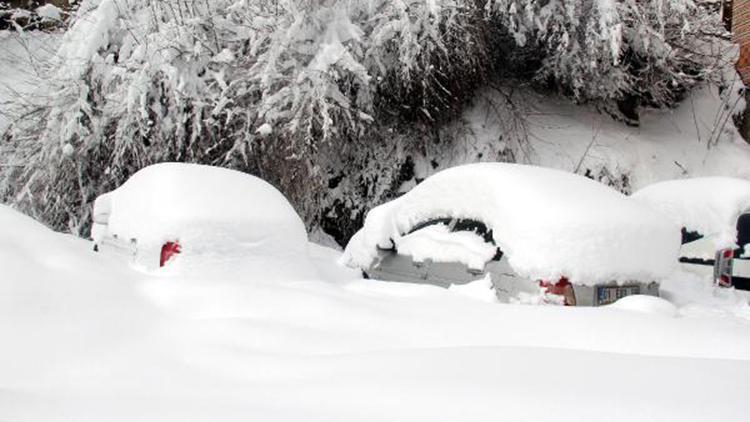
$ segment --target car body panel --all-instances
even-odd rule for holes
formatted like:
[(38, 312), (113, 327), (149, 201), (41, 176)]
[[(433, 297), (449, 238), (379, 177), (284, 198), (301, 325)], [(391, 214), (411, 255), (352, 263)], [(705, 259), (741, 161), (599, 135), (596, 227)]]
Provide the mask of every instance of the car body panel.
[[(400, 255), (394, 250), (380, 250), (378, 258), (372, 266), (366, 270), (367, 276), (377, 280), (426, 284), (447, 288), (453, 285), (461, 285), (485, 278), (489, 275), (499, 301), (504, 303), (515, 302), (525, 303), (524, 298), (540, 297), (542, 293), (539, 282), (519, 276), (508, 263), (507, 257), (503, 256), (498, 260), (489, 261), (482, 271), (470, 270), (464, 263), (452, 262), (414, 262), (410, 256)], [(628, 282), (620, 284), (613, 282), (605, 282), (594, 286), (573, 284), (577, 306), (596, 306), (601, 305), (597, 297), (599, 287), (621, 287), (626, 286), (637, 290), (637, 294), (659, 296), (659, 283)]]
[(680, 251), (680, 268), (685, 271), (695, 274), (700, 277), (706, 279), (714, 277), (715, 271), (716, 246), (714, 241), (715, 235), (708, 235), (682, 245)]

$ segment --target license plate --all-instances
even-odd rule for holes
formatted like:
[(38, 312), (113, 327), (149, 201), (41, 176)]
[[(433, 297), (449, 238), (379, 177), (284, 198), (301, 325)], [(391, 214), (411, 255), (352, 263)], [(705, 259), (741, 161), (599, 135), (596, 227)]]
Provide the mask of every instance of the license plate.
[(635, 295), (640, 293), (640, 286), (597, 286), (596, 293), (597, 291), (597, 305), (604, 305), (612, 303), (626, 296)]

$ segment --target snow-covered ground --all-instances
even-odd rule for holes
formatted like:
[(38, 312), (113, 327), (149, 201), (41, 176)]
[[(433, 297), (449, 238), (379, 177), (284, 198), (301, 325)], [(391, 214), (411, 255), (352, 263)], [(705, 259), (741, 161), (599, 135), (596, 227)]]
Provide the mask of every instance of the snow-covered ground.
[[(730, 117), (743, 105), (735, 99), (721, 97), (717, 88), (704, 86), (698, 88), (674, 110), (641, 109), (640, 126), (630, 127), (591, 106), (574, 105), (569, 100), (537, 93), (527, 87), (478, 90), (473, 106), (468, 108), (454, 126), (445, 130), (444, 136), (456, 139), (449, 149), (439, 143), (425, 145), (425, 156), (415, 158), (417, 179), (423, 179), (443, 169), (462, 164), (484, 161), (507, 161), (531, 164), (584, 174), (630, 193), (656, 182), (687, 177), (726, 176), (750, 179), (750, 145), (740, 137)], [(405, 192), (415, 185), (413, 180), (402, 187)]]
[[(0, 207), (0, 340), (0, 421), (131, 421), (246, 420), (269, 421), (585, 421), (746, 421), (750, 368), (750, 311), (746, 297), (730, 291), (717, 292), (701, 281), (677, 274), (665, 287), (675, 310), (661, 302), (637, 301), (599, 309), (490, 304), (455, 291), (435, 287), (362, 280), (357, 273), (335, 265), (339, 252), (309, 244), (309, 253), (273, 262), (253, 255), (147, 273), (139, 272), (108, 256), (92, 253), (90, 242), (56, 233), (6, 207)], [(288, 269), (309, 267), (303, 274)]]

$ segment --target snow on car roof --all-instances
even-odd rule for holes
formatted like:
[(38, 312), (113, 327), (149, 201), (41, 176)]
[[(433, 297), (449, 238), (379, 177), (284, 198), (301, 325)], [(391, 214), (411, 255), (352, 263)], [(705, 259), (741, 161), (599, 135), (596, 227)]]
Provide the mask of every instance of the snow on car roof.
[(222, 168), (194, 164), (174, 163), (163, 163), (146, 167), (135, 174), (119, 188), (98, 198), (94, 207), (94, 221), (101, 225), (106, 224), (105, 232), (96, 231), (98, 235), (106, 234), (115, 235), (123, 239), (137, 239), (138, 244), (147, 246), (160, 245), (166, 241), (178, 240), (187, 248), (201, 245), (206, 248), (229, 243), (275, 250), (301, 249), (305, 247), (307, 240), (306, 230), (302, 221), (285, 197), (270, 184), (249, 174)]
[(739, 215), (750, 210), (750, 180), (725, 177), (703, 177), (697, 178), (673, 180), (652, 184), (634, 193), (633, 198), (664, 214), (678, 225), (690, 231), (696, 231), (706, 236), (710, 235), (718, 248), (730, 247), (736, 242), (736, 226)]
[(435, 174), (398, 199), (375, 208), (368, 213), (364, 226), (351, 240), (342, 259), (349, 266), (367, 268), (374, 262), (378, 248), (388, 248), (417, 224), (436, 218), (463, 218), (484, 222), (493, 232), (496, 243), (508, 257), (510, 265), (521, 275), (535, 279), (554, 280), (564, 275), (576, 283), (589, 284), (605, 281), (654, 280), (667, 276), (675, 266), (680, 240), (677, 228), (661, 215), (604, 185), (577, 175), (556, 170), (525, 165), (498, 163), (482, 163), (455, 167)]

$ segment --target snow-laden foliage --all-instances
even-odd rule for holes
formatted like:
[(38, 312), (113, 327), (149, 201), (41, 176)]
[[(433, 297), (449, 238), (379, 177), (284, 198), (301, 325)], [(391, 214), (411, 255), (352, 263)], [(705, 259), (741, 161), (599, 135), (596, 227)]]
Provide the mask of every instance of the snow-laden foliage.
[(618, 104), (625, 100), (660, 106), (672, 105), (694, 83), (717, 76), (724, 52), (710, 49), (720, 45), (718, 17), (690, 0), (607, 1), (599, 0), (321, 0), (83, 0), (59, 50), (57, 67), (41, 88), (48, 98), (26, 101), (27, 107), (5, 136), (2, 152), (14, 165), (4, 168), (0, 196), (54, 226), (85, 234), (94, 197), (115, 188), (141, 167), (161, 161), (184, 161), (224, 166), (257, 174), (283, 189), (309, 223), (333, 216), (338, 222), (395, 193), (408, 170), (408, 150), (425, 150), (445, 122), (455, 118), (478, 86), (499, 77), (540, 82), (578, 100)]
[(518, 47), (529, 49), (538, 55), (541, 62), (533, 77), (538, 81), (552, 85), (579, 101), (598, 100), (621, 100), (631, 97), (649, 105), (661, 107), (673, 105), (695, 83), (719, 75), (722, 69), (731, 64), (726, 51), (728, 45), (723, 38), (724, 34), (719, 13), (712, 10), (714, 3), (697, 0), (652, 0), (640, 1), (624, 0), (488, 0), (487, 9), (509, 33)]

